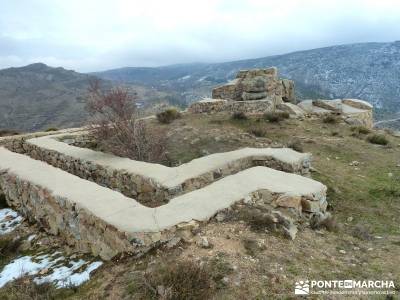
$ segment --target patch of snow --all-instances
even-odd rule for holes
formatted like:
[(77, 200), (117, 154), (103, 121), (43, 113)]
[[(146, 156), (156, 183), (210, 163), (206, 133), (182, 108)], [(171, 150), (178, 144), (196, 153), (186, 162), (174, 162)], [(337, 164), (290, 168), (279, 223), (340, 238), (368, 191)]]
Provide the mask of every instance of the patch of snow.
[(25, 256), (17, 258), (4, 267), (0, 275), (0, 288), (11, 281), (26, 275), (31, 275), (35, 276), (34, 281), (39, 284), (47, 282), (51, 282), (55, 284), (57, 288), (72, 286), (77, 286), (89, 280), (91, 272), (99, 267), (103, 264), (101, 261), (92, 262), (88, 262), (82, 259), (76, 260), (69, 260), (59, 252), (55, 252), (51, 254), (42, 254), (35, 256)]
[(191, 78), (191, 75), (188, 75), (184, 76), (178, 79), (179, 81), (183, 81), (188, 79)]
[(34, 234), (30, 235), (27, 239), (27, 241), (31, 242), (36, 236), (36, 234)]
[(0, 209), (0, 235), (2, 235), (10, 232), (20, 225), (23, 219), (17, 212), (11, 209), (7, 208), (3, 209)]

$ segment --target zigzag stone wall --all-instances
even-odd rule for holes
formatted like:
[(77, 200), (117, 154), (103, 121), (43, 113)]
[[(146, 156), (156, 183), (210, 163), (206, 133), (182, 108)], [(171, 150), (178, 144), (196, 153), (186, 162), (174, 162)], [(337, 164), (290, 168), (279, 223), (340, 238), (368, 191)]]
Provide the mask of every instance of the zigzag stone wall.
[[(189, 176), (181, 181), (171, 185), (163, 184), (160, 180), (122, 169), (115, 168), (97, 163), (88, 158), (84, 159), (40, 146), (40, 142), (34, 144), (28, 140), (8, 145), (7, 147), (12, 151), (26, 154), (35, 159), (47, 162), (51, 165), (83, 178), (97, 183), (103, 186), (119, 191), (128, 197), (132, 197), (145, 205), (152, 207), (158, 206), (168, 202), (172, 197), (201, 188), (216, 180), (254, 166), (265, 166), (284, 171), (301, 174), (308, 174), (310, 162), (310, 154), (297, 154), (300, 160), (290, 163), (277, 159), (273, 155), (261, 152), (257, 155), (244, 155), (227, 163), (211, 165), (209, 169), (203, 173), (195, 176)], [(178, 169), (181, 167), (173, 168), (168, 168), (163, 166), (159, 166), (160, 170), (169, 169), (173, 177), (173, 169)], [(58, 142), (66, 147), (73, 147), (79, 150), (79, 148)], [(207, 159), (202, 158), (199, 160), (204, 160), (204, 164), (207, 164)], [(69, 139), (73, 138), (73, 135), (68, 135)], [(293, 155), (294, 151), (287, 149)], [(276, 148), (276, 152), (283, 151)], [(56, 137), (61, 139), (62, 135)], [(77, 138), (82, 135), (75, 135)]]

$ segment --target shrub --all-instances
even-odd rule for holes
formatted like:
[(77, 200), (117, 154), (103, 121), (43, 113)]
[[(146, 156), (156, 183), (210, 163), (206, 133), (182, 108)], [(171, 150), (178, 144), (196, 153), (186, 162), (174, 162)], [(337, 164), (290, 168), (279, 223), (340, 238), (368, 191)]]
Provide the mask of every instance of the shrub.
[(287, 146), (287, 147), (299, 152), (303, 152), (304, 151), (303, 146), (300, 140), (299, 139), (295, 139), (295, 140), (290, 141)]
[(246, 120), (248, 119), (247, 115), (243, 112), (234, 112), (231, 117), (231, 119), (236, 120)]
[(351, 126), (351, 130), (355, 135), (359, 135), (364, 134), (362, 135), (368, 134), (372, 131), (371, 130), (364, 126), (353, 126), (352, 128)]
[(32, 277), (23, 277), (15, 280), (7, 284), (2, 288), (0, 290), (0, 299), (11, 300), (47, 300), (64, 299), (74, 294), (74, 290), (66, 288), (57, 289), (54, 284), (50, 283), (37, 284), (34, 282)]
[(319, 229), (324, 228), (328, 231), (332, 232), (336, 232), (339, 231), (339, 227), (340, 227), (336, 220), (332, 216), (328, 216), (324, 218), (320, 219), (322, 218), (315, 216), (310, 220), (310, 225), (312, 229)]
[(372, 235), (370, 233), (370, 229), (365, 226), (361, 224), (356, 224), (351, 233), (353, 234), (351, 235), (361, 240), (370, 240), (372, 239)]
[(181, 117), (181, 113), (176, 109), (174, 108), (170, 108), (166, 110), (157, 114), (156, 116), (159, 122), (164, 124), (168, 124), (177, 119)]
[(0, 261), (6, 261), (10, 258), (16, 255), (18, 255), (21, 244), (22, 243), (20, 238), (14, 238), (8, 235), (4, 235), (0, 237)]
[(147, 299), (174, 299), (178, 300), (191, 299), (211, 299), (215, 291), (215, 285), (211, 277), (211, 273), (207, 266), (201, 266), (197, 263), (189, 260), (175, 263), (169, 263), (146, 272), (143, 277), (143, 283), (138, 286), (139, 290), (141, 290), (146, 298)]
[(166, 136), (163, 131), (149, 128), (145, 121), (138, 119), (136, 104), (136, 96), (129, 94), (127, 90), (120, 88), (116, 88), (106, 92), (101, 91), (98, 80), (90, 83), (89, 94), (87, 101), (87, 109), (91, 118), (91, 122), (89, 126), (89, 132), (96, 144), (103, 150), (119, 156), (126, 157), (136, 160), (151, 162), (160, 162), (164, 160), (166, 155)]
[(326, 116), (322, 119), (323, 123), (328, 124), (335, 124), (339, 122), (338, 117), (337, 117), (333, 115), (328, 115)]
[(288, 112), (272, 111), (273, 112), (268, 112), (264, 114), (264, 119), (272, 123), (276, 123), (281, 121), (285, 119), (288, 119), (290, 116)]
[(389, 142), (385, 135), (381, 134), (375, 134), (368, 136), (367, 140), (371, 143), (374, 144), (383, 145), (387, 145)]
[(251, 229), (252, 229), (256, 231), (263, 231), (266, 229), (270, 230), (274, 230), (276, 229), (276, 225), (274, 220), (269, 213), (264, 213), (261, 209), (255, 208), (245, 208), (243, 209), (242, 209), (240, 214), (240, 218), (250, 225)]
[(252, 134), (257, 137), (265, 137), (267, 135), (267, 131), (263, 127), (259, 126), (251, 126), (247, 131), (251, 134)]
[(49, 127), (51, 128), (47, 128), (45, 131), (45, 132), (58, 131), (59, 129), (55, 127)]
[(15, 135), (19, 135), (21, 133), (15, 130), (5, 129), (0, 129), (0, 137), (9, 136)]

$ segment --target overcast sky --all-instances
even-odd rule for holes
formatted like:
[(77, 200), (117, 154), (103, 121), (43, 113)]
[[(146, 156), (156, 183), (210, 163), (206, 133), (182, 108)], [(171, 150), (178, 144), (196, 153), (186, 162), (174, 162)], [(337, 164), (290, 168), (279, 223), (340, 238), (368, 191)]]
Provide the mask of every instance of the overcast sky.
[(52, 66), (59, 66), (80, 71), (94, 71), (127, 66), (153, 66), (192, 62), (216, 62), (259, 57), (338, 44), (375, 41), (380, 42), (400, 40), (400, 0), (230, 0), (139, 0), (0, 0), (0, 68), (24, 65), (35, 62), (43, 62)]

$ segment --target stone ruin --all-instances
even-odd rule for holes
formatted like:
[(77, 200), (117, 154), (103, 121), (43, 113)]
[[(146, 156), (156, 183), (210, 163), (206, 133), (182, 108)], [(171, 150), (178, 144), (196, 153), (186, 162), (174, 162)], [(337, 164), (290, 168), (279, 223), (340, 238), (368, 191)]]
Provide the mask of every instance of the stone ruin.
[(270, 101), (275, 105), (281, 104), (283, 102), (288, 102), (296, 104), (296, 99), (294, 91), (294, 82), (287, 79), (278, 79), (278, 70), (274, 66), (273, 68), (248, 70), (239, 71), (235, 79), (231, 81), (227, 84), (213, 89), (212, 94), (212, 99), (223, 99), (237, 101), (266, 100)]
[(246, 207), (263, 207), (265, 216), (286, 236), (295, 238), (298, 226), (307, 222), (314, 216), (321, 218), (327, 217), (326, 186), (307, 177), (310, 168), (311, 154), (297, 152), (287, 148), (246, 148), (229, 152), (212, 154), (176, 167), (171, 167), (127, 159), (77, 146), (85, 142), (85, 127), (48, 133), (38, 133), (12, 137), (0, 138), (0, 193), (4, 194), (7, 202), (29, 220), (37, 223), (49, 233), (62, 237), (68, 245), (84, 253), (89, 253), (107, 260), (121, 253), (140, 255), (155, 247), (191, 236), (194, 229), (209, 221), (220, 220), (222, 215), (229, 215)]
[[(263, 215), (288, 237), (295, 238), (299, 223), (303, 226), (315, 217), (321, 220), (330, 216), (327, 212), (326, 186), (308, 177), (310, 166), (311, 154), (298, 152), (287, 148), (246, 148), (228, 152), (208, 155), (177, 167), (170, 167), (123, 158), (85, 148), (87, 133), (85, 127), (58, 131), (0, 138), (0, 195), (4, 195), (9, 204), (32, 222), (36, 222), (49, 233), (61, 236), (67, 244), (85, 253), (90, 253), (107, 260), (121, 253), (140, 255), (159, 245), (187, 238), (198, 226), (249, 207), (263, 208)], [(321, 100), (311, 100), (300, 102), (297, 106), (292, 80), (278, 79), (276, 68), (261, 70), (241, 71), (235, 80), (213, 90), (213, 99), (207, 99), (194, 104), (189, 108), (188, 113), (244, 112), (256, 115), (275, 110), (288, 111), (293, 117), (318, 116), (328, 114), (341, 115), (347, 123), (367, 125), (372, 125), (372, 107), (364, 101), (351, 99), (329, 101)]]
[(212, 92), (212, 98), (207, 98), (192, 104), (188, 110), (192, 113), (219, 113), (223, 112), (228, 113), (242, 112), (248, 114), (261, 114), (273, 111), (284, 111), (289, 113), (293, 117), (301, 117), (310, 116), (319, 117), (329, 114), (334, 114), (340, 116), (346, 122), (353, 125), (361, 125), (371, 128), (373, 127), (372, 105), (365, 101), (356, 99), (314, 100), (305, 100), (298, 103), (295, 93), (295, 85), (292, 80), (279, 78), (277, 68), (245, 70), (239, 71), (235, 79), (224, 85), (214, 88)]

